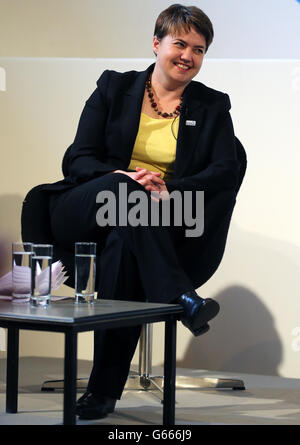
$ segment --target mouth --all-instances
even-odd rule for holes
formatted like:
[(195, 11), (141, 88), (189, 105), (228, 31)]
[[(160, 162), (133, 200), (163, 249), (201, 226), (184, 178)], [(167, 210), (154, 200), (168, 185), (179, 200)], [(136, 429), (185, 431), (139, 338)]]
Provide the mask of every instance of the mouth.
[(184, 72), (188, 71), (191, 67), (190, 67), (187, 65), (180, 63), (176, 63), (176, 62), (174, 63), (177, 68), (181, 71)]

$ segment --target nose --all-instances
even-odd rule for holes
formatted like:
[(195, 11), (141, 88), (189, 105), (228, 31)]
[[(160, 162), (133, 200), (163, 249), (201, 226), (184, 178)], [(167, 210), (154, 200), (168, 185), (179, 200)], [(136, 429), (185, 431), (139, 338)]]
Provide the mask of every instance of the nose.
[(190, 62), (192, 59), (192, 49), (188, 47), (186, 47), (182, 50), (181, 55), (181, 59), (186, 62)]

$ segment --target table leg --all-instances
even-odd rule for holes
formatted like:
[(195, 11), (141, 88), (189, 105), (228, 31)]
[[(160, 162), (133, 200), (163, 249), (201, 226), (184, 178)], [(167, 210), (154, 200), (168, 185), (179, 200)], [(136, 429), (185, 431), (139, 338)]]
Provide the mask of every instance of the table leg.
[(77, 367), (77, 333), (72, 330), (65, 332), (65, 348), (64, 371), (64, 425), (72, 425), (76, 424), (76, 417), (75, 413), (76, 401), (76, 389)]
[(175, 425), (175, 392), (176, 370), (176, 336), (177, 322), (176, 318), (172, 317), (165, 322), (165, 342), (164, 365), (164, 390), (163, 413), (163, 425)]
[(6, 413), (17, 413), (18, 403), (18, 379), (19, 357), (19, 329), (14, 327), (8, 327), (7, 355), (7, 363), (6, 386)]

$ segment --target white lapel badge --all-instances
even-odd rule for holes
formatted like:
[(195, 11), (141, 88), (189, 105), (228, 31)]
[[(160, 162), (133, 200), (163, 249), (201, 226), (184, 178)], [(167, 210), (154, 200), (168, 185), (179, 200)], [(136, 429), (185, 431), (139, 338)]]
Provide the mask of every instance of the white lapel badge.
[(186, 126), (196, 126), (196, 121), (192, 120), (186, 120)]

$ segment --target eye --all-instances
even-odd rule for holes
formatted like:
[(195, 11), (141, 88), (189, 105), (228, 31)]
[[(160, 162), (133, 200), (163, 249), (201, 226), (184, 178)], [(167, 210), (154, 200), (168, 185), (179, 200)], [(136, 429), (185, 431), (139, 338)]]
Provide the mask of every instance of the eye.
[(175, 46), (176, 45), (180, 47), (184, 47), (184, 46), (183, 42), (177, 41), (179, 42), (175, 42)]
[(195, 51), (196, 54), (203, 54), (204, 52), (205, 51), (201, 48), (196, 48)]

